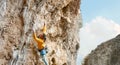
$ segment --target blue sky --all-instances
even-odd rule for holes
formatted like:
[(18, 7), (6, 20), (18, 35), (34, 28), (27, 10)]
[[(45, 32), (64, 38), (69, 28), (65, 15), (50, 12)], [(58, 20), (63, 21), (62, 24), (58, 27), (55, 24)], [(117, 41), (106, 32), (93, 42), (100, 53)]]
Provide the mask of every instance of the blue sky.
[(120, 17), (119, 19), (120, 15), (120, 0), (81, 0), (81, 12), (83, 21), (81, 22), (83, 22), (83, 26), (80, 30), (80, 47), (77, 59), (77, 65), (81, 65), (82, 60), (83, 62), (84, 57), (88, 55), (91, 51), (92, 50), (93, 50), (99, 45), (103, 42), (104, 42), (113, 38), (119, 34), (120, 34)]
[(109, 19), (111, 19), (120, 24), (120, 0), (82, 0), (81, 3), (81, 9), (83, 21), (84, 23), (88, 22), (97, 16), (101, 16), (105, 17)]

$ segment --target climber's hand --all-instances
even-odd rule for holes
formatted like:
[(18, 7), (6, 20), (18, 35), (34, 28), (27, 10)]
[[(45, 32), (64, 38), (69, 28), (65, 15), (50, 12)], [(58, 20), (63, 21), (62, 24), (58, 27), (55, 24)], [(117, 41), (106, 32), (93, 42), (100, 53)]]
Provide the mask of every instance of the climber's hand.
[(33, 28), (33, 33), (35, 33), (35, 30)]
[(35, 28), (33, 28), (33, 32), (35, 32)]
[(45, 27), (45, 22), (44, 25)]

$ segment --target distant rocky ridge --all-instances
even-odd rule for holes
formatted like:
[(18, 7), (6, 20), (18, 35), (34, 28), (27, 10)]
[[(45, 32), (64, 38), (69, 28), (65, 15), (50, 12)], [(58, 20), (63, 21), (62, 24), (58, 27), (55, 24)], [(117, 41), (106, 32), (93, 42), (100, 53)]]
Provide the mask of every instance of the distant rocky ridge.
[(120, 35), (119, 35), (114, 38), (106, 42), (105, 42), (100, 45), (94, 50), (85, 58), (84, 63), (83, 65), (120, 65)]

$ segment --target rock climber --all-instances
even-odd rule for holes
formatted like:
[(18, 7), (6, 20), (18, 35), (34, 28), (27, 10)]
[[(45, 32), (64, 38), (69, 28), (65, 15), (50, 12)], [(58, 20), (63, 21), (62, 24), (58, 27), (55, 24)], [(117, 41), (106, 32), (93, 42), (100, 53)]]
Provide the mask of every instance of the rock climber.
[(42, 59), (45, 64), (45, 65), (49, 65), (45, 56), (47, 52), (46, 47), (45, 40), (46, 42), (46, 26), (44, 22), (44, 26), (42, 30), (42, 34), (41, 34), (37, 36), (34, 30), (33, 37), (36, 42), (37, 42), (38, 50), (39, 51), (41, 56), (42, 56)]

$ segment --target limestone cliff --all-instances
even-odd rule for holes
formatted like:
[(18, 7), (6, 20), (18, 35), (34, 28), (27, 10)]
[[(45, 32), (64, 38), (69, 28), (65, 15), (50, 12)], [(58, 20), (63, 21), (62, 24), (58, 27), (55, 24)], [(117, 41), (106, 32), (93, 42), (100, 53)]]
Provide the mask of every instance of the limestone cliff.
[[(80, 26), (81, 28), (81, 23), (80, 6), (80, 0), (0, 0), (0, 47), (0, 65), (9, 65), (14, 59), (14, 65), (44, 65), (42, 61), (41, 62), (40, 57), (37, 50), (36, 49), (36, 42), (34, 41), (32, 36), (33, 30), (36, 30), (38, 35), (43, 26), (43, 23), (46, 23), (47, 27), (47, 38), (46, 43), (48, 47), (49, 53), (48, 51), (47, 57), (50, 65), (75, 65), (76, 59), (77, 51), (79, 47), (79, 39), (78, 34)], [(15, 59), (19, 58), (18, 59), (18, 60)]]
[(120, 65), (120, 35), (116, 36), (118, 37), (112, 39), (108, 41), (103, 43), (100, 45), (88, 55), (85, 59), (85, 61), (83, 65)]

